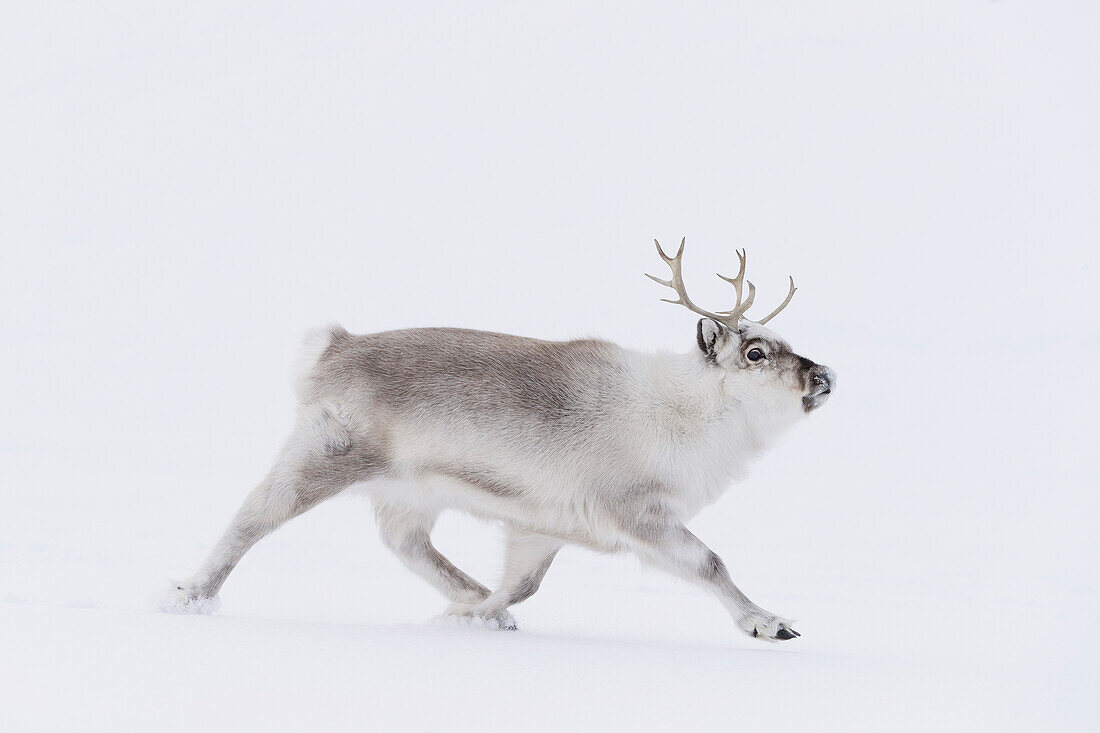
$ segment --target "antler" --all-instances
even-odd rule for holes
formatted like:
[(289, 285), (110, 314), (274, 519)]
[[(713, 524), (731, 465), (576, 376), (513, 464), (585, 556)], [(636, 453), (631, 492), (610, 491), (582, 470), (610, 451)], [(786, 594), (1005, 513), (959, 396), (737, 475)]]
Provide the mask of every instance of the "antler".
[(678, 300), (660, 299), (664, 302), (683, 305), (693, 312), (713, 319), (731, 328), (736, 329), (739, 318), (753, 303), (755, 295), (755, 288), (751, 282), (748, 283), (749, 291), (748, 297), (744, 303), (741, 302), (741, 284), (744, 274), (744, 260), (742, 254), (742, 267), (737, 278), (732, 279), (722, 278), (734, 284), (737, 291), (737, 303), (732, 311), (712, 312), (698, 307), (691, 301), (682, 278), (682, 257), (687, 237), (682, 240), (675, 257), (670, 257), (665, 254), (658, 241), (654, 240), (659, 255), (669, 266), (672, 272), (671, 280), (663, 280), (652, 275), (646, 274), (650, 279), (674, 290), (678, 296)]
[[(654, 240), (659, 255), (669, 266), (672, 272), (671, 280), (664, 280), (648, 274), (646, 276), (658, 283), (674, 290), (678, 296), (677, 300), (660, 299), (664, 302), (683, 305), (693, 312), (713, 319), (733, 329), (737, 330), (739, 320), (743, 319), (745, 313), (753, 304), (755, 297), (755, 286), (749, 281), (744, 280), (746, 265), (746, 254), (744, 250), (736, 251), (740, 262), (739, 273), (733, 278), (717, 275), (734, 286), (737, 298), (734, 308), (728, 311), (710, 312), (695, 305), (688, 296), (682, 276), (682, 257), (687, 237), (682, 240), (676, 255), (672, 257), (666, 256), (658, 241)], [(762, 325), (767, 323), (788, 305), (796, 290), (791, 276), (789, 293), (784, 301), (770, 314), (756, 323)], [(742, 303), (743, 283), (748, 285), (748, 296)]]
[(789, 276), (790, 289), (784, 301), (766, 317), (756, 322), (757, 324), (762, 325), (766, 324), (787, 306), (790, 302), (794, 294), (797, 289), (794, 284), (793, 280), (793, 276)]

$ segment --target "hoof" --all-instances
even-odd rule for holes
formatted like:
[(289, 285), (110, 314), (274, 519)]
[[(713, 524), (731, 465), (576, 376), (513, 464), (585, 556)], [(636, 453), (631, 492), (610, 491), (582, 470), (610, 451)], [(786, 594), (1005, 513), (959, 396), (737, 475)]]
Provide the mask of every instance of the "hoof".
[(507, 610), (503, 610), (489, 618), (490, 624), (495, 623), (498, 630), (505, 631), (518, 631), (518, 626), (516, 620)]
[(738, 624), (742, 631), (751, 637), (765, 641), (784, 641), (800, 637), (799, 633), (792, 628), (790, 621), (764, 612), (756, 612), (747, 615), (738, 620)]
[(480, 628), (491, 630), (508, 631), (517, 631), (518, 627), (515, 619), (506, 609), (493, 614), (484, 615), (477, 613), (477, 609), (455, 604), (442, 616), (436, 619), (437, 623), (443, 623)]
[(209, 597), (204, 597), (188, 590), (185, 586), (173, 583), (171, 588), (155, 597), (152, 604), (153, 609), (166, 613), (183, 614), (213, 614), (220, 608), (220, 601), (217, 596)]

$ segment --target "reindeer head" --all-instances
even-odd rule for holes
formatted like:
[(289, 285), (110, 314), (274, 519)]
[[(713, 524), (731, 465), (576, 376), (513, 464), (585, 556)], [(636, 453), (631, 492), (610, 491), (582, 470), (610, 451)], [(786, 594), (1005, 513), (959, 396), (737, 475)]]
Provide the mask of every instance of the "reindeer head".
[[(708, 366), (723, 370), (722, 384), (729, 396), (776, 416), (808, 413), (825, 403), (834, 388), (836, 379), (832, 370), (795, 353), (779, 335), (764, 326), (789, 304), (796, 290), (792, 277), (787, 298), (772, 313), (756, 322), (743, 316), (755, 301), (755, 286), (744, 280), (746, 261), (744, 250), (737, 251), (741, 266), (735, 278), (717, 275), (734, 286), (737, 300), (732, 310), (713, 312), (697, 307), (689, 298), (682, 276), (681, 265), (686, 237), (674, 257), (668, 257), (654, 239), (659, 255), (670, 267), (673, 276), (668, 281), (646, 274), (649, 278), (674, 290), (679, 297), (675, 300), (661, 299), (665, 302), (682, 305), (703, 317), (697, 324), (697, 341), (702, 357)], [(748, 296), (742, 300), (743, 284), (748, 286)]]

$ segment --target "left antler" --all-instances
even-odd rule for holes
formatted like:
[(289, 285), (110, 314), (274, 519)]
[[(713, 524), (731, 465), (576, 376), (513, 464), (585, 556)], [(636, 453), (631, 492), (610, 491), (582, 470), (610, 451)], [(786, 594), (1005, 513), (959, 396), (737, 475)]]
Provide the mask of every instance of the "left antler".
[[(672, 257), (666, 256), (658, 241), (654, 240), (659, 255), (669, 266), (672, 272), (671, 280), (663, 280), (652, 275), (646, 274), (650, 279), (674, 290), (678, 296), (678, 300), (660, 299), (664, 302), (682, 305), (696, 313), (713, 319), (730, 328), (737, 329), (739, 320), (750, 320), (743, 317), (755, 300), (755, 286), (749, 281), (744, 280), (746, 265), (746, 254), (744, 250), (736, 251), (740, 262), (739, 273), (733, 278), (717, 275), (734, 286), (737, 298), (734, 308), (728, 311), (710, 312), (695, 305), (688, 296), (682, 276), (682, 257), (687, 237), (682, 240), (676, 255)], [(765, 318), (754, 322), (763, 325), (770, 321), (789, 304), (796, 290), (792, 277), (790, 277), (790, 290), (785, 300)], [(748, 296), (742, 303), (742, 291), (744, 283), (748, 285)]]

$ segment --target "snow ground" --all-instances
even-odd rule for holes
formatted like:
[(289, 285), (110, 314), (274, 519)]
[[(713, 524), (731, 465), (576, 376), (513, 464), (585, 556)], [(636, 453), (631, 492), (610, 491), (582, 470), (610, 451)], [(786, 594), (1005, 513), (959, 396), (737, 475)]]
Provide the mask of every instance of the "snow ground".
[[(1089, 3), (870, 3), (688, 6), (381, 5), (228, 3), (169, 6), (38, 3), (6, 10), (0, 29), (0, 385), (0, 731), (111, 730), (859, 730), (1094, 730), (1098, 726), (1097, 462), (1095, 281), (1100, 223), (1100, 65), (1095, 47), (1100, 11)], [(563, 551), (537, 595), (515, 609), (521, 631), (507, 634), (437, 622), (444, 601), (380, 547), (366, 502), (340, 497), (293, 521), (250, 552), (226, 584), (217, 616), (170, 616), (148, 610), (170, 578), (189, 575), (274, 454), (293, 413), (288, 374), (302, 331), (333, 319), (358, 332), (436, 323), (556, 338), (595, 334), (637, 349), (690, 349), (695, 319), (666, 305), (643, 273), (661, 271), (649, 239), (674, 240), (688, 234), (687, 272), (704, 303), (726, 297), (715, 277), (744, 245), (762, 304), (781, 298), (790, 271), (801, 289), (775, 326), (802, 352), (839, 372), (836, 396), (691, 527), (724, 557), (736, 582), (763, 607), (796, 619), (802, 638), (774, 646), (743, 637), (713, 598), (625, 558)], [(447, 514), (435, 541), (458, 565), (490, 585), (499, 572), (495, 527)]]

